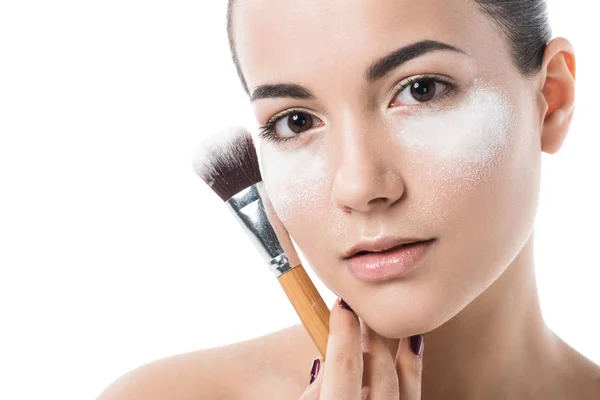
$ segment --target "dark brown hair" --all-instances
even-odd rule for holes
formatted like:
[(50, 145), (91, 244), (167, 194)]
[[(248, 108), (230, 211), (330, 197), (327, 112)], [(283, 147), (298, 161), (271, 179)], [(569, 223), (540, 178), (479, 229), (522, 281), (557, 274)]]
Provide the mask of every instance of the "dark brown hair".
[[(542, 67), (543, 57), (546, 45), (550, 41), (552, 34), (550, 25), (548, 20), (546, 0), (475, 0), (483, 12), (487, 15), (501, 28), (508, 40), (512, 61), (523, 76), (531, 77), (538, 73)], [(235, 0), (228, 0), (227, 13), (227, 31), (231, 55), (243, 88), (249, 95), (249, 89), (241, 70), (235, 49), (235, 42), (233, 38), (232, 15)]]

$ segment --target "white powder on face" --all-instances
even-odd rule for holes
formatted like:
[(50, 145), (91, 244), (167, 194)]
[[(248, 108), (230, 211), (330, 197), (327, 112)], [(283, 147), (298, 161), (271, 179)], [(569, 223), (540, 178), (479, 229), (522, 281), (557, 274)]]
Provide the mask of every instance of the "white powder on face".
[(335, 239), (344, 235), (347, 226), (344, 222), (341, 213), (331, 209), (331, 188), (332, 172), (323, 149), (315, 142), (316, 146), (301, 147), (291, 150), (283, 150), (275, 144), (267, 142), (261, 142), (259, 149), (261, 164), (261, 170), (266, 191), (277, 214), (284, 225), (290, 227), (292, 221), (320, 221), (319, 229), (326, 229), (328, 239)]
[(419, 194), (416, 199), (419, 211), (416, 215), (420, 218), (425, 214), (429, 215), (428, 220), (441, 224), (452, 214), (451, 210), (454, 204), (442, 199), (465, 198), (465, 192), (475, 188), (488, 178), (507, 153), (507, 149), (515, 140), (509, 136), (513, 130), (514, 112), (510, 102), (498, 91), (478, 82), (458, 107), (447, 110), (426, 111), (412, 116), (403, 117), (397, 130), (397, 136), (400, 145), (407, 149), (410, 156), (415, 158), (412, 170), (403, 172), (409, 177), (427, 182), (428, 192)]
[[(433, 221), (445, 219), (448, 205), (439, 199), (451, 197), (457, 192), (473, 187), (491, 171), (494, 164), (500, 160), (507, 143), (513, 115), (511, 105), (502, 94), (484, 85), (476, 85), (459, 106), (449, 110), (426, 111), (413, 115), (401, 117), (397, 137), (400, 143), (417, 162), (414, 170), (399, 172), (415, 179), (425, 178), (431, 184), (427, 192), (421, 194), (414, 199), (415, 210), (404, 216), (408, 219), (414, 219), (415, 224), (423, 222), (423, 218)], [(333, 178), (324, 149), (317, 146), (300, 147), (290, 150), (283, 150), (275, 144), (263, 142), (259, 151), (265, 188), (277, 213), (285, 226), (299, 218), (308, 221), (321, 220), (323, 225), (315, 228), (327, 229), (330, 239), (345, 235), (345, 224), (340, 212), (333, 210), (330, 185)]]
[(469, 93), (461, 106), (450, 110), (428, 111), (412, 116), (403, 117), (402, 124), (398, 133), (398, 137), (404, 146), (409, 149), (424, 149), (431, 153), (440, 161), (455, 161), (480, 164), (492, 161), (504, 147), (508, 134), (513, 111), (509, 102), (501, 93), (483, 85), (478, 85)]
[(264, 143), (261, 148), (261, 163), (263, 179), (266, 190), (277, 214), (285, 225), (300, 213), (305, 213), (304, 217), (310, 217), (310, 215), (322, 210), (328, 189), (325, 185), (327, 181), (327, 170), (325, 160), (323, 156), (308, 148), (300, 148), (292, 150), (283, 151), (274, 144)]

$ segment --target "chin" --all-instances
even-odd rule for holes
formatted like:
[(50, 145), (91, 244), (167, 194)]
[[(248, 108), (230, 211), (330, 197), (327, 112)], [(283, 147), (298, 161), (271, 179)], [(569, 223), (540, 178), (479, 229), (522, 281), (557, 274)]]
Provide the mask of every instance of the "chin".
[(361, 319), (372, 329), (380, 335), (392, 339), (398, 339), (411, 336), (417, 334), (422, 334), (434, 330), (452, 318), (457, 313), (450, 310), (448, 302), (441, 302), (439, 308), (422, 299), (414, 302), (419, 306), (408, 306), (406, 301), (372, 301), (370, 305), (365, 304), (362, 310), (358, 310)]

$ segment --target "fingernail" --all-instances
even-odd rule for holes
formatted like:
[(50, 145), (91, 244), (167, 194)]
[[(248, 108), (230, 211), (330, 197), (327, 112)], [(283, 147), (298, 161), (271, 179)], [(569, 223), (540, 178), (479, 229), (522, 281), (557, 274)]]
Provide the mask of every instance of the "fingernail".
[(423, 348), (424, 336), (421, 334), (417, 335), (411, 336), (410, 341), (411, 349), (413, 353), (417, 356), (420, 356), (421, 353)]
[(310, 380), (309, 384), (312, 384), (316, 379), (318, 375), (320, 368), (320, 359), (318, 358), (316, 358), (314, 359), (313, 360), (310, 375)]
[(350, 306), (349, 306), (341, 297), (339, 302), (341, 307), (352, 312), (354, 312)]

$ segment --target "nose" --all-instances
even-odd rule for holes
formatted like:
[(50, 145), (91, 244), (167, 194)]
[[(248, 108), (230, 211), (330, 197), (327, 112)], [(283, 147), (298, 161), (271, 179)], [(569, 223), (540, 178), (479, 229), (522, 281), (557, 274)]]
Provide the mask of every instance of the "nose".
[(395, 204), (402, 198), (405, 191), (405, 183), (401, 176), (399, 169), (399, 160), (395, 160), (393, 144), (385, 142), (382, 135), (378, 135), (373, 132), (358, 132), (356, 135), (347, 130), (340, 138), (337, 148), (337, 157), (331, 193), (334, 205), (346, 213), (351, 213), (355, 212), (368, 213), (387, 208)]

